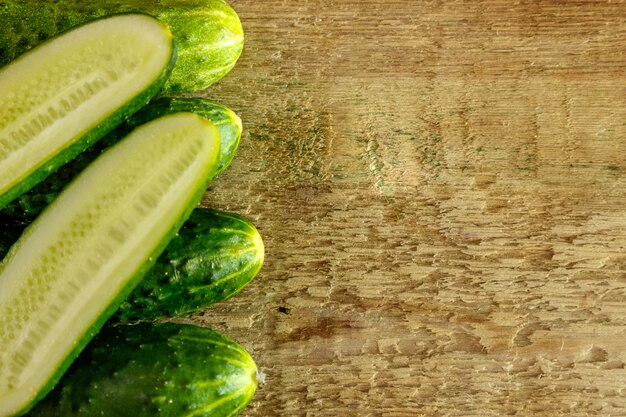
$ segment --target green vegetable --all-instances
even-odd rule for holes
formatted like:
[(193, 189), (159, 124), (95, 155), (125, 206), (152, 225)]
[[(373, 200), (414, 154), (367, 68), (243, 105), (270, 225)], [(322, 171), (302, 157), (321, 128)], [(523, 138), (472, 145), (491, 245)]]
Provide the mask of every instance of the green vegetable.
[(132, 290), (170, 241), (203, 195), (207, 180), (216, 170), (219, 151), (219, 134), (216, 127), (205, 119), (190, 113), (179, 113), (160, 118), (137, 129), (124, 140), (107, 151), (88, 167), (21, 236), (0, 265), (0, 417), (9, 416), (25, 411), (52, 388), (73, 360)]
[(21, 223), (25, 225), (31, 222), (51, 203), (67, 184), (92, 162), (100, 153), (120, 140), (136, 127), (156, 118), (169, 114), (180, 112), (191, 112), (206, 118), (218, 127), (220, 135), (220, 152), (218, 166), (214, 174), (219, 174), (231, 163), (239, 144), (242, 129), (241, 120), (232, 110), (214, 101), (201, 98), (176, 98), (164, 97), (155, 100), (137, 112), (125, 123), (55, 172), (28, 192), (15, 199), (0, 211), (0, 223), (15, 224)]
[(31, 417), (151, 417), (155, 416), (184, 417), (225, 417), (238, 415), (251, 400), (257, 387), (256, 366), (249, 354), (235, 342), (210, 329), (189, 325), (168, 323), (158, 324), (123, 325), (105, 328), (79, 357), (54, 390), (27, 415)]
[(77, 155), (122, 122), (125, 117), (143, 107), (147, 101), (159, 91), (167, 78), (175, 61), (175, 46), (169, 28), (148, 15), (128, 14), (105, 18), (80, 26), (36, 47), (0, 70), (0, 208), (45, 178), (59, 167)]
[[(177, 317), (196, 312), (220, 301), (226, 300), (240, 291), (255, 277), (262, 266), (264, 258), (264, 249), (261, 236), (251, 222), (239, 215), (205, 208), (196, 208), (175, 237), (171, 241), (152, 267), (129, 296), (122, 304), (113, 319), (120, 321), (145, 321), (168, 317)], [(6, 226), (0, 230), (0, 258), (4, 257), (10, 247), (20, 236), (22, 227)]]
[(217, 174), (219, 174), (229, 166), (233, 159), (239, 145), (242, 129), (242, 125), (241, 120), (237, 114), (227, 107), (215, 101), (202, 98), (184, 98), (162, 97), (153, 101), (133, 116), (127, 123), (128, 129), (133, 128), (155, 118), (168, 114), (180, 112), (191, 112), (199, 115), (207, 119), (216, 125), (220, 133), (220, 153)]
[(170, 26), (179, 47), (179, 60), (164, 90), (165, 94), (191, 92), (204, 89), (221, 78), (233, 68), (243, 49), (244, 38), (242, 26), (235, 11), (223, 0), (96, 0), (92, 1), (76, 0), (36, 1), (10, 0), (0, 2), (0, 65), (5, 64), (32, 47), (64, 30), (102, 16), (122, 12), (142, 12), (156, 17)]
[(169, 244), (156, 263), (126, 300), (122, 304), (115, 318), (121, 321), (133, 321), (152, 320), (165, 317), (179, 317), (183, 315), (196, 312), (215, 303), (230, 298), (246, 286), (256, 275), (263, 264), (264, 252), (262, 239), (255, 227), (246, 219), (238, 215), (214, 210), (197, 208), (192, 214), (178, 234)]

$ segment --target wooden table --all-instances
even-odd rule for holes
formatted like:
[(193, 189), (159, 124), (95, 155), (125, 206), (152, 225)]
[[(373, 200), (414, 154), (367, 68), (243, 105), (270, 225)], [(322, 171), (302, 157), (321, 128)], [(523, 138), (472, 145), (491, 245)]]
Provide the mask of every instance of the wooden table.
[(246, 29), (247, 45), (239, 64), (226, 78), (203, 94), (235, 108), (244, 121), (245, 132), (235, 163), (209, 189), (202, 204), (242, 213), (256, 223), (266, 243), (266, 263), (258, 278), (237, 297), (190, 319), (219, 329), (248, 348), (267, 377), (244, 416), (626, 416), (626, 4), (622, 1), (426, 1), (232, 0)]

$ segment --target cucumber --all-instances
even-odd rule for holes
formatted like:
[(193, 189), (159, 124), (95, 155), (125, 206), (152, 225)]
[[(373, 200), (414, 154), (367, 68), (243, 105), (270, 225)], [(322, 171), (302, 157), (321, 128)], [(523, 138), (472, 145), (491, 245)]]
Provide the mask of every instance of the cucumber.
[[(261, 235), (250, 221), (239, 215), (206, 208), (196, 208), (182, 227), (140, 282), (123, 303), (111, 320), (123, 322), (151, 321), (167, 317), (178, 317), (197, 312), (218, 302), (226, 300), (239, 292), (253, 280), (263, 265), (264, 257), (264, 248)], [(0, 231), (0, 258), (4, 257), (13, 243), (17, 240), (22, 232), (22, 227), (6, 225)]]
[(36, 47), (0, 70), (0, 208), (42, 180), (122, 122), (125, 117), (139, 109), (158, 92), (169, 75), (175, 61), (176, 49), (171, 33), (166, 26), (150, 16), (137, 14), (128, 14), (108, 17), (80, 26)]
[(244, 409), (253, 397), (257, 386), (255, 363), (248, 353), (235, 342), (208, 328), (172, 323), (151, 324), (108, 326), (99, 334), (79, 357), (53, 391), (29, 413), (28, 417), (151, 417), (155, 416), (220, 417), (234, 416)]
[(9, 416), (27, 410), (53, 386), (74, 359), (136, 285), (180, 227), (202, 196), (208, 179), (216, 168), (219, 151), (219, 134), (215, 126), (205, 119), (190, 113), (178, 113), (160, 118), (135, 130), (124, 140), (107, 151), (88, 167), (21, 236), (0, 265), (0, 417)]
[[(250, 221), (239, 215), (206, 208), (196, 208), (177, 234), (171, 241), (152, 267), (123, 303), (111, 320), (126, 322), (149, 321), (167, 317), (178, 317), (197, 312), (218, 302), (228, 299), (248, 285), (261, 269), (264, 259), (264, 248), (261, 236)], [(0, 231), (0, 258), (4, 257), (10, 247), (20, 236), (23, 228), (5, 225)]]
[(27, 225), (35, 219), (56, 197), (69, 182), (92, 162), (100, 153), (120, 140), (136, 127), (154, 119), (165, 115), (180, 112), (192, 112), (207, 119), (217, 126), (220, 134), (220, 152), (217, 170), (214, 175), (221, 173), (230, 164), (234, 157), (239, 144), (242, 130), (241, 119), (230, 109), (214, 101), (201, 98), (180, 98), (162, 97), (151, 102), (136, 113), (128, 120), (93, 146), (82, 153), (37, 185), (31, 190), (15, 199), (0, 211), (0, 223)]
[(155, 118), (168, 114), (180, 112), (191, 112), (199, 115), (209, 120), (216, 125), (220, 133), (220, 153), (218, 165), (217, 174), (221, 173), (229, 166), (233, 159), (238, 148), (241, 136), (242, 128), (242, 124), (241, 120), (237, 114), (227, 107), (215, 101), (202, 98), (184, 98), (162, 97), (153, 101), (137, 113), (127, 123), (128, 129), (133, 128)]
[(141, 12), (154, 16), (169, 25), (179, 46), (179, 60), (169, 80), (164, 87), (164, 94), (181, 93), (203, 90), (221, 78), (233, 68), (243, 49), (244, 37), (241, 23), (235, 11), (223, 0), (99, 0), (92, 1), (76, 0), (37, 1), (12, 0), (0, 2), (0, 65), (5, 64), (34, 46), (64, 30), (102, 16), (124, 12)]
[(204, 308), (231, 297), (243, 289), (258, 273), (263, 263), (264, 255), (263, 242), (257, 229), (245, 217), (215, 210), (197, 208), (192, 214), (178, 234), (170, 243), (154, 265), (127, 299), (123, 302), (114, 318), (123, 322), (153, 320), (168, 317), (178, 317), (199, 311)]

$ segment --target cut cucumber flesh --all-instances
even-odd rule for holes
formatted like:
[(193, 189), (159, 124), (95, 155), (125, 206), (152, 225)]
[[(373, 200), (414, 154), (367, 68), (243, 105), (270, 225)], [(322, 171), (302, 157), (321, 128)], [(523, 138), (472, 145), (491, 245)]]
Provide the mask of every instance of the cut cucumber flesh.
[(9, 416), (25, 410), (51, 388), (71, 362), (139, 281), (199, 201), (205, 189), (207, 180), (217, 167), (220, 144), (217, 128), (205, 119), (190, 113), (178, 113), (160, 118), (137, 129), (91, 164), (26, 231), (10, 251), (0, 266), (0, 416)]
[(257, 386), (257, 368), (251, 356), (236, 342), (208, 328), (176, 323), (106, 326), (81, 354), (51, 393), (29, 413), (28, 417), (233, 417), (239, 414), (252, 399)]
[(227, 107), (215, 101), (197, 97), (162, 97), (151, 101), (149, 105), (138, 111), (127, 123), (129, 127), (133, 127), (163, 115), (178, 112), (192, 112), (209, 120), (214, 123), (220, 132), (220, 140), (221, 146), (219, 168), (216, 175), (225, 170), (230, 164), (234, 157), (240, 141), (242, 130), (242, 122), (239, 116), (233, 111)]
[[(15, 199), (0, 210), (0, 234), (2, 234), (2, 223), (13, 229), (31, 222), (50, 204), (69, 182), (92, 162), (99, 155), (106, 149), (118, 142), (135, 128), (159, 117), (174, 113), (187, 112), (193, 113), (205, 118), (215, 124), (220, 133), (220, 148), (219, 166), (216, 175), (228, 167), (235, 155), (239, 144), (242, 130), (241, 118), (230, 109), (214, 101), (202, 98), (182, 98), (162, 97), (153, 100), (93, 146), (83, 152), (27, 192)], [(8, 248), (7, 243), (13, 243), (2, 240), (0, 244), (0, 260)], [(7, 237), (15, 234), (10, 232)]]
[(120, 123), (127, 116), (140, 108), (159, 91), (171, 71), (175, 58), (175, 48), (171, 33), (166, 26), (150, 16), (139, 14), (126, 14), (100, 19), (73, 29), (33, 49), (0, 70), (0, 208), (19, 195), (26, 191)]

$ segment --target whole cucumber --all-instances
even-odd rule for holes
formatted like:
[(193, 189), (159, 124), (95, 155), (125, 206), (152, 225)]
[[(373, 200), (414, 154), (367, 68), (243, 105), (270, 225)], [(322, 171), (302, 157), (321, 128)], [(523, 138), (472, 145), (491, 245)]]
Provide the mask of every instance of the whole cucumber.
[(170, 242), (155, 264), (120, 307), (113, 319), (123, 322), (153, 320), (166, 317), (178, 317), (195, 312), (221, 301), (226, 300), (240, 291), (255, 277), (261, 268), (264, 260), (264, 248), (261, 236), (251, 222), (239, 215), (208, 209), (196, 208), (179, 232)]
[(224, 0), (97, 0), (93, 1), (75, 0), (8, 0), (0, 3), (0, 66), (4, 65), (38, 44), (72, 27), (103, 16), (117, 13), (138, 12), (149, 14), (169, 25), (179, 48), (179, 58), (170, 78), (163, 88), (163, 94), (184, 93), (203, 90), (220, 79), (233, 68), (243, 49), (244, 37), (241, 23), (235, 11)]
[(73, 364), (54, 390), (26, 415), (33, 417), (147, 417), (158, 416), (219, 417), (236, 416), (251, 401), (257, 386), (256, 374), (257, 368), (252, 358), (240, 345), (210, 329), (190, 325), (168, 323), (162, 324), (121, 325), (106, 328), (94, 339)]
[[(131, 117), (122, 128), (122, 134), (151, 120), (169, 114), (180, 112), (189, 112), (194, 113), (207, 119), (217, 126), (220, 133), (220, 152), (217, 175), (227, 168), (232, 161), (238, 148), (242, 131), (242, 123), (240, 117), (233, 111), (227, 107), (213, 100), (202, 98), (191, 98), (161, 97), (151, 102), (145, 107)], [(107, 144), (106, 137), (103, 144)]]

